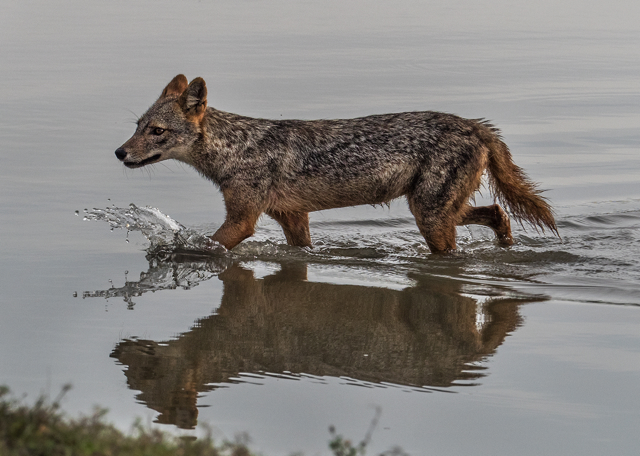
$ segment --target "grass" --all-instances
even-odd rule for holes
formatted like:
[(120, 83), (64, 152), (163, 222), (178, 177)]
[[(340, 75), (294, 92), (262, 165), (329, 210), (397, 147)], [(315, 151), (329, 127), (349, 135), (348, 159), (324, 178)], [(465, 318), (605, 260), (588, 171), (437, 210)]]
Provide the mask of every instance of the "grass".
[[(140, 421), (135, 422), (131, 434), (126, 434), (105, 421), (106, 409), (96, 409), (93, 414), (75, 419), (65, 417), (60, 408), (60, 400), (70, 390), (70, 385), (65, 385), (57, 398), (51, 401), (42, 395), (31, 407), (10, 396), (9, 388), (0, 385), (0, 456), (199, 456), (253, 456), (243, 441), (215, 443), (210, 435), (196, 439), (184, 439), (163, 431), (143, 426)], [(331, 437), (329, 448), (334, 456), (364, 456), (373, 431), (377, 424), (380, 414), (378, 409), (364, 439), (355, 445), (341, 435), (337, 434), (333, 426), (329, 429)], [(406, 456), (400, 449), (394, 449), (384, 454), (389, 455)]]
[(226, 442), (216, 445), (210, 435), (196, 440), (190, 439), (182, 439), (162, 431), (143, 426), (139, 421), (135, 423), (131, 434), (125, 434), (112, 425), (105, 422), (106, 409), (98, 409), (88, 416), (75, 419), (65, 417), (60, 410), (60, 400), (71, 386), (65, 386), (58, 397), (52, 402), (41, 396), (33, 406), (28, 406), (9, 396), (9, 388), (0, 387), (0, 456), (166, 456), (251, 456), (252, 454), (243, 443), (232, 443)]

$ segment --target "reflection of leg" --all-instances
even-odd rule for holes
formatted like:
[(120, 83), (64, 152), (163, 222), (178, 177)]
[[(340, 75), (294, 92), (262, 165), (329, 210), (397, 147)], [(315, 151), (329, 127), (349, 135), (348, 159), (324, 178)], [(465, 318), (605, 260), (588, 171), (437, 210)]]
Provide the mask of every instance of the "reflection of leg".
[(242, 267), (235, 263), (234, 263), (218, 275), (218, 278), (225, 283), (233, 281), (240, 282), (254, 282), (255, 280), (253, 271)]
[(506, 335), (512, 332), (522, 324), (522, 318), (518, 312), (518, 305), (528, 302), (544, 301), (544, 298), (518, 299), (506, 298), (508, 299), (497, 299), (487, 301), (483, 306), (488, 314), (488, 324), (483, 328), (481, 333), (482, 341), (482, 352), (486, 354), (490, 354), (499, 346), (504, 342)]
[(512, 237), (509, 217), (499, 205), (496, 204), (491, 206), (478, 207), (466, 206), (462, 212), (458, 225), (476, 224), (486, 226), (492, 229), (495, 233), (498, 240), (501, 245), (508, 246), (512, 245), (514, 241)]
[(282, 227), (287, 240), (288, 244), (293, 246), (308, 247), (312, 247), (309, 228), (309, 220), (308, 213), (304, 212), (269, 212), (268, 215), (275, 219)]
[(286, 262), (280, 264), (281, 270), (272, 275), (264, 278), (265, 282), (278, 281), (286, 282), (301, 281), (307, 281), (307, 263), (299, 262)]

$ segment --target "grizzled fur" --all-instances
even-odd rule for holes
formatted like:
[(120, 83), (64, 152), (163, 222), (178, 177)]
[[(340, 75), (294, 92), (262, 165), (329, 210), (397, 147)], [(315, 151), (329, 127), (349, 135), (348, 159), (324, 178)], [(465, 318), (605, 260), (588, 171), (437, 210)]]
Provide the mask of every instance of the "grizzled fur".
[(509, 218), (500, 206), (471, 207), (468, 200), (479, 187), (483, 171), (488, 170), (491, 189), (501, 203), (507, 206), (516, 219), (557, 232), (551, 209), (522, 170), (513, 163), (508, 148), (501, 140), (497, 129), (485, 122), (437, 112), (412, 112), (371, 116), (344, 120), (269, 120), (244, 117), (207, 107), (207, 89), (203, 79), (197, 77), (189, 85), (185, 76), (179, 74), (167, 86), (158, 100), (139, 120), (136, 132), (115, 154), (127, 167), (134, 168), (171, 158), (190, 164), (204, 176), (218, 185), (223, 193), (227, 212), (226, 221), (211, 238), (230, 249), (253, 234), (255, 224), (263, 212), (280, 223), (290, 245), (311, 246), (308, 219), (308, 212), (326, 209), (365, 204), (382, 204), (405, 195), (420, 231), (433, 253), (455, 250), (455, 225), (479, 224), (491, 227), (502, 245), (513, 244)]

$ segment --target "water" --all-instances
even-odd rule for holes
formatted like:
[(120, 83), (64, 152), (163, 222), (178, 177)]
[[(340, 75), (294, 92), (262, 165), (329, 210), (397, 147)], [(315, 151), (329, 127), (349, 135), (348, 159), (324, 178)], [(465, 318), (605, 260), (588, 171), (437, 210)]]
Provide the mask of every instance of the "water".
[[(363, 438), (379, 406), (381, 419), (373, 433), (371, 455), (400, 444), (409, 454), (635, 454), (640, 405), (640, 259), (640, 129), (640, 33), (637, 3), (620, 1), (603, 4), (453, 1), (445, 4), (373, 2), (112, 2), (96, 5), (71, 0), (63, 2), (3, 2), (0, 20), (0, 210), (0, 382), (33, 400), (41, 391), (54, 396), (64, 382), (74, 384), (63, 405), (68, 413), (89, 412), (94, 403), (110, 409), (108, 418), (126, 431), (136, 416), (172, 432), (198, 435), (206, 422), (220, 439), (248, 431), (254, 448), (266, 454), (327, 454), (328, 425), (352, 439)], [(339, 118), (378, 113), (431, 109), (490, 119), (500, 127), (517, 163), (542, 187), (556, 210), (561, 239), (514, 226), (515, 245), (507, 250), (496, 245), (489, 229), (458, 228), (459, 253), (447, 256), (430, 255), (403, 200), (384, 208), (360, 207), (314, 213), (311, 217), (312, 250), (288, 247), (277, 223), (264, 216), (254, 236), (229, 252), (207, 240), (225, 218), (220, 193), (192, 170), (170, 161), (140, 170), (124, 170), (112, 152), (132, 134), (135, 121), (177, 73), (206, 78), (210, 104), (222, 110), (269, 118)], [(491, 201), (485, 191), (478, 204)]]
[[(563, 300), (609, 304), (640, 305), (640, 299), (636, 293), (640, 278), (640, 261), (637, 254), (640, 246), (640, 210), (620, 210), (610, 214), (567, 216), (557, 220), (563, 237), (543, 236), (519, 226), (514, 227), (515, 245), (507, 249), (497, 247), (491, 230), (473, 226), (458, 228), (458, 252), (441, 258), (429, 255), (412, 217), (312, 223), (316, 246), (312, 248), (295, 248), (273, 240), (282, 237), (279, 226), (274, 222), (265, 221), (256, 235), (231, 251), (208, 239), (215, 230), (207, 229), (196, 230), (185, 227), (156, 208), (140, 208), (131, 203), (129, 208), (109, 207), (85, 211), (84, 220), (106, 220), (112, 229), (124, 229), (128, 232), (139, 231), (148, 240), (147, 257), (151, 264), (177, 259), (176, 267), (189, 270), (207, 269), (207, 260), (230, 264), (258, 259), (277, 263), (291, 261), (316, 265), (348, 266), (354, 268), (370, 268), (398, 276), (417, 273), (440, 277), (440, 267), (459, 280), (491, 287), (506, 284), (512, 289)], [(204, 262), (193, 265), (193, 259)], [(458, 271), (452, 275), (451, 267)]]

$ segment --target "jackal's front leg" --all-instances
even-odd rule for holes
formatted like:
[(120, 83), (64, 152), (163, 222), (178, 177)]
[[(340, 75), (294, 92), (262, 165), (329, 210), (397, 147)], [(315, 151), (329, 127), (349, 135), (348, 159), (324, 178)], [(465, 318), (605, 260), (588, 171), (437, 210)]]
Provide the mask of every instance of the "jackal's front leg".
[(309, 217), (307, 212), (268, 212), (268, 215), (275, 219), (282, 227), (286, 238), (289, 245), (303, 247), (312, 247), (309, 226)]
[(253, 204), (247, 204), (246, 199), (240, 200), (235, 200), (230, 192), (223, 192), (225, 199), (225, 204), (227, 211), (226, 220), (211, 238), (212, 240), (222, 244), (226, 249), (231, 249), (245, 239), (253, 235), (255, 231), (255, 225), (262, 211), (261, 211)]
[(222, 245), (227, 249), (231, 249), (241, 242), (243, 240), (253, 235), (255, 223), (257, 222), (257, 217), (254, 219), (249, 219), (238, 221), (230, 221), (227, 219), (211, 238), (214, 241)]

